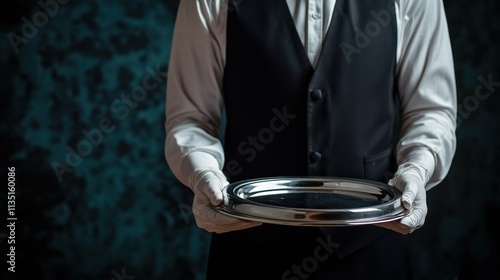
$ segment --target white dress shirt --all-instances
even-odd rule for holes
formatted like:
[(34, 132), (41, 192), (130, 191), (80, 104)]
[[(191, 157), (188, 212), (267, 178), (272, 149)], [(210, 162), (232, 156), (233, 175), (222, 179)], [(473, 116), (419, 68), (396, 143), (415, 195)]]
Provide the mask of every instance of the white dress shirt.
[[(234, 8), (227, 5), (227, 0), (181, 0), (176, 20), (170, 58), (166, 102), (166, 128), (165, 156), (172, 171), (178, 180), (187, 186), (194, 169), (205, 168), (222, 169), (224, 164), (224, 151), (219, 136), (223, 102), (221, 92), (225, 61), (227, 14)], [(417, 162), (430, 171), (428, 190), (443, 180), (449, 170), (455, 150), (456, 106), (456, 90), (453, 59), (445, 13), (442, 0), (396, 0), (396, 15), (398, 32), (397, 51), (397, 83), (401, 101), (402, 127), (397, 149), (398, 164), (410, 161)], [(315, 66), (334, 11), (335, 0), (286, 0), (300, 38), (311, 62)]]

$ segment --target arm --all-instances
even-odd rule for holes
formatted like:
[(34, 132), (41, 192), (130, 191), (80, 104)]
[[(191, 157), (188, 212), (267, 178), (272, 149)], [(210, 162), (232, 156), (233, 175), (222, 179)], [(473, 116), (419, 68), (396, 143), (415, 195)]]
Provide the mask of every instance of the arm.
[(224, 153), (222, 145), (218, 137), (221, 117), (222, 102), (221, 89), (224, 65), (226, 20), (225, 13), (228, 7), (217, 1), (203, 0), (184, 0), (180, 2), (174, 30), (167, 85), (166, 108), (166, 124), (165, 157), (173, 173), (180, 182), (189, 187), (194, 193), (193, 212), (198, 226), (208, 231), (218, 233), (242, 229), (258, 225), (259, 223), (242, 221), (222, 215), (212, 209), (210, 205), (217, 205), (223, 202), (224, 198), (222, 190), (228, 183), (224, 175), (221, 171), (224, 163)]
[(400, 0), (398, 9), (399, 15), (399, 41), (397, 77), (401, 103), (402, 123), (400, 139), (397, 148), (397, 161), (399, 166), (394, 178), (388, 183), (400, 189), (403, 193), (402, 202), (405, 208), (412, 210), (411, 214), (400, 221), (380, 225), (405, 234), (420, 228), (424, 224), (427, 213), (426, 191), (440, 183), (448, 173), (456, 149), (456, 91), (453, 59), (445, 13), (442, 0)]
[(398, 144), (398, 164), (409, 162), (418, 162), (427, 172), (428, 181), (425, 188), (428, 190), (440, 183), (448, 173), (456, 149), (456, 90), (453, 58), (444, 8), (442, 0), (425, 0), (421, 1), (403, 0), (401, 7), (402, 19), (400, 60), (398, 66), (398, 82), (401, 102), (402, 118), (401, 138)]
[[(190, 178), (194, 170), (201, 168), (221, 169), (224, 161), (224, 154), (222, 146), (218, 138), (222, 104), (221, 93), (221, 85), (224, 63), (224, 53), (220, 46), (225, 44), (225, 18), (215, 14), (220, 9), (214, 9), (213, 15), (210, 4), (201, 1), (180, 1), (174, 31), (169, 66), (166, 101), (166, 118), (165, 129), (167, 134), (165, 144), (165, 157), (174, 175), (186, 186), (190, 186)], [(211, 4), (216, 1), (206, 1)]]

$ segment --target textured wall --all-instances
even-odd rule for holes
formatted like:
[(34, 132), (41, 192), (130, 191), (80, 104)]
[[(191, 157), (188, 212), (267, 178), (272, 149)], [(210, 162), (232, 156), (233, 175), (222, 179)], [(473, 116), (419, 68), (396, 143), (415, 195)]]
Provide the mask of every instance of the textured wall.
[[(5, 274), (10, 277), (28, 274), (40, 279), (202, 279), (208, 247), (208, 234), (198, 229), (190, 213), (191, 194), (174, 179), (163, 157), (164, 96), (172, 30), (178, 1), (116, 1), (41, 0), (59, 4), (44, 8), (32, 0), (4, 2), (0, 14), (0, 54), (2, 162), (2, 182), (7, 182), (7, 165), (16, 167), (16, 274)], [(426, 226), (410, 236), (413, 245), (417, 279), (500, 279), (500, 248), (499, 231), (492, 227), (500, 219), (500, 112), (498, 108), (500, 86), (483, 87), (477, 96), (474, 91), (482, 85), (481, 80), (500, 81), (499, 57), (500, 9), (497, 0), (473, 1), (445, 1), (455, 57), (459, 102), (462, 106), (461, 123), (458, 132), (458, 148), (453, 166), (447, 179), (429, 193), (429, 213)], [(7, 272), (6, 185), (1, 188), (0, 245), (2, 275)]]

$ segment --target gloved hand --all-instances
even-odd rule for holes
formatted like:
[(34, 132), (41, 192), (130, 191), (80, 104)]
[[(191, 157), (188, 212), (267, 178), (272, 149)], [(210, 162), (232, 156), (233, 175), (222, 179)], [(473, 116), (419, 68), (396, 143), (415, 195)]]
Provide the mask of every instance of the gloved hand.
[(398, 221), (380, 224), (380, 226), (405, 234), (411, 233), (417, 229), (423, 226), (428, 211), (426, 201), (426, 191), (425, 186), (428, 180), (428, 175), (426, 170), (418, 164), (409, 162), (401, 165), (393, 178), (389, 182), (388, 184), (394, 186), (403, 192), (401, 202), (404, 208), (408, 209), (412, 212), (409, 215)]
[(222, 189), (229, 184), (225, 176), (220, 170), (212, 169), (196, 169), (190, 179), (190, 188), (194, 191), (193, 212), (197, 226), (210, 232), (221, 233), (240, 230), (260, 225), (261, 223), (250, 221), (246, 221), (230, 217), (220, 213), (211, 208), (211, 205), (218, 205), (224, 202), (226, 199), (223, 194)]

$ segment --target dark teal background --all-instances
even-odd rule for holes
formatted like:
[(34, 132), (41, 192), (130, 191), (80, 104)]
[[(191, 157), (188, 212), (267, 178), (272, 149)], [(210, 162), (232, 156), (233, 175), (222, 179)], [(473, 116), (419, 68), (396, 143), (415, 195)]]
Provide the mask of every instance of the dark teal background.
[[(192, 194), (173, 177), (163, 157), (165, 93), (166, 79), (172, 33), (178, 1), (165, 0), (129, 1), (68, 1), (24, 42), (19, 44), (17, 52), (9, 40), (9, 34), (23, 35), (23, 17), (32, 22), (44, 10), (35, 1), (18, 1), (2, 3), (0, 47), (2, 170), (0, 238), (1, 271), (11, 279), (26, 279), (21, 275), (29, 275), (35, 279), (148, 279), (202, 279), (207, 255), (209, 234), (197, 228), (190, 211)], [(479, 77), (500, 81), (500, 8), (497, 0), (473, 1), (457, 0), (445, 2), (455, 59), (459, 103), (464, 109), (457, 134), (458, 148), (450, 173), (444, 182), (428, 193), (429, 212), (425, 227), (408, 236), (412, 243), (416, 279), (500, 279), (500, 231), (496, 229), (500, 219), (500, 87), (495, 87), (485, 100), (474, 99), (475, 89), (482, 84)], [(17, 182), (16, 195), (16, 274), (7, 273), (6, 204), (7, 166), (15, 166)], [(144, 93), (144, 100), (127, 104), (122, 96), (130, 95), (152, 71), (157, 73), (151, 83), (159, 82)], [(69, 166), (66, 158), (70, 149), (77, 150), (87, 138), (84, 131), (93, 132), (102, 131), (102, 136), (94, 139), (94, 144), (80, 147), (87, 156), (69, 158), (75, 167)], [(53, 165), (68, 167), (59, 182)], [(100, 128), (103, 119), (113, 123), (111, 129)], [(386, 257), (389, 266), (391, 256)]]

